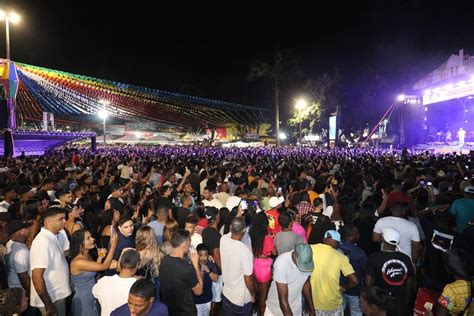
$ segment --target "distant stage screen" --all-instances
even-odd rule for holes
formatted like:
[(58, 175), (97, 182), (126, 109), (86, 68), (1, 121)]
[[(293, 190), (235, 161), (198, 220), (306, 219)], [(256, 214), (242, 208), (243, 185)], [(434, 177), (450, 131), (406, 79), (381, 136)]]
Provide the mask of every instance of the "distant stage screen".
[(331, 140), (335, 140), (336, 138), (336, 127), (337, 129), (336, 122), (337, 121), (336, 118), (338, 117), (334, 116), (330, 116), (332, 117), (329, 117), (329, 139)]

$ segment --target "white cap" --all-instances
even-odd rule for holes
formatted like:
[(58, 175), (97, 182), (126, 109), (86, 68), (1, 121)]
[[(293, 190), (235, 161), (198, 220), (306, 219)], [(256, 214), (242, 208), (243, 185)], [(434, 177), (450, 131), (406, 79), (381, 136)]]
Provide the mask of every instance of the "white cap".
[(228, 198), (226, 202), (226, 208), (231, 212), (234, 207), (238, 206), (241, 200), (241, 198), (236, 196), (232, 196)]
[(388, 227), (382, 230), (382, 236), (385, 241), (390, 244), (393, 245), (397, 246), (399, 244), (400, 240), (400, 235), (398, 231), (396, 229)]
[(464, 188), (464, 192), (474, 194), (474, 186), (471, 186), (469, 185)]
[(285, 200), (284, 199), (283, 197), (274, 197), (276, 196), (269, 198), (269, 203), (270, 207), (274, 208), (281, 204), (283, 204)]

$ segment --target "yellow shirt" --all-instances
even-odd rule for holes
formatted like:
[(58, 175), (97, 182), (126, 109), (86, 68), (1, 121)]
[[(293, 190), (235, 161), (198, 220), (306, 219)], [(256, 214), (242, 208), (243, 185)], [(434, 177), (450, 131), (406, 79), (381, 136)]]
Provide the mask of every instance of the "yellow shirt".
[(248, 176), (248, 182), (249, 184), (253, 182), (255, 178), (254, 176)]
[[(458, 280), (445, 286), (442, 293), (438, 299), (438, 304), (444, 307), (448, 310), (450, 314), (456, 315), (462, 312), (466, 309), (467, 305), (471, 303), (471, 286), (470, 282), (463, 280)], [(468, 313), (466, 311), (465, 315), (473, 315)]]
[(330, 311), (338, 309), (342, 302), (342, 296), (340, 292), (340, 276), (341, 272), (345, 276), (355, 273), (353, 268), (349, 262), (349, 258), (328, 245), (322, 244), (317, 244), (315, 245), (311, 245), (313, 253), (314, 270), (313, 270), (310, 281), (312, 288), (312, 293), (314, 306), (316, 310)]

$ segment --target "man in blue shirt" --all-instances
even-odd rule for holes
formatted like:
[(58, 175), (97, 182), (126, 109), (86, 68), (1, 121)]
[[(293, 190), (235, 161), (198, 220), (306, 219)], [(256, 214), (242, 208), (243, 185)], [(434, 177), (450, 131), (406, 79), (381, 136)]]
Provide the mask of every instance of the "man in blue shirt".
[[(362, 312), (360, 307), (359, 298), (363, 282), (364, 270), (367, 261), (367, 257), (364, 251), (355, 244), (359, 238), (358, 228), (352, 224), (347, 224), (341, 229), (342, 233), (343, 243), (339, 243), (339, 250), (342, 250), (344, 254), (348, 257), (350, 263), (354, 269), (359, 280), (359, 284), (353, 288), (347, 291), (343, 294), (344, 302), (344, 307), (349, 306), (351, 316), (362, 316)], [(341, 283), (344, 284), (348, 282), (345, 277), (341, 276)]]
[(155, 287), (153, 283), (146, 279), (138, 279), (132, 286), (129, 293), (128, 303), (123, 305), (116, 309), (111, 314), (111, 316), (144, 316), (149, 315), (164, 316), (168, 316), (168, 310), (166, 305), (155, 300)]
[(474, 220), (474, 186), (466, 186), (464, 190), (465, 194), (465, 198), (456, 200), (452, 205), (449, 212), (455, 216), (456, 220), (457, 232), (462, 233), (466, 229), (470, 220)]

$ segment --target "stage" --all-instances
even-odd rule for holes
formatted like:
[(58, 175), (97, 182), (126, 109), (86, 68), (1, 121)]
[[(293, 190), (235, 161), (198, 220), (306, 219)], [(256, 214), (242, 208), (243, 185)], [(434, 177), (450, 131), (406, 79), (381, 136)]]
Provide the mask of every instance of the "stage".
[[(13, 157), (23, 155), (30, 156), (42, 155), (49, 149), (71, 142), (78, 141), (84, 139), (90, 139), (93, 150), (95, 150), (96, 142), (96, 133), (92, 132), (60, 132), (28, 131), (15, 131), (11, 134), (13, 138)], [(0, 137), (0, 156), (5, 156), (5, 139), (2, 134)]]
[(428, 151), (432, 153), (446, 154), (455, 152), (458, 154), (469, 154), (471, 150), (474, 150), (474, 142), (466, 142), (462, 148), (458, 142), (451, 142), (447, 143), (443, 142), (433, 142), (431, 143), (423, 144), (419, 144), (413, 147), (414, 150), (418, 151)]

